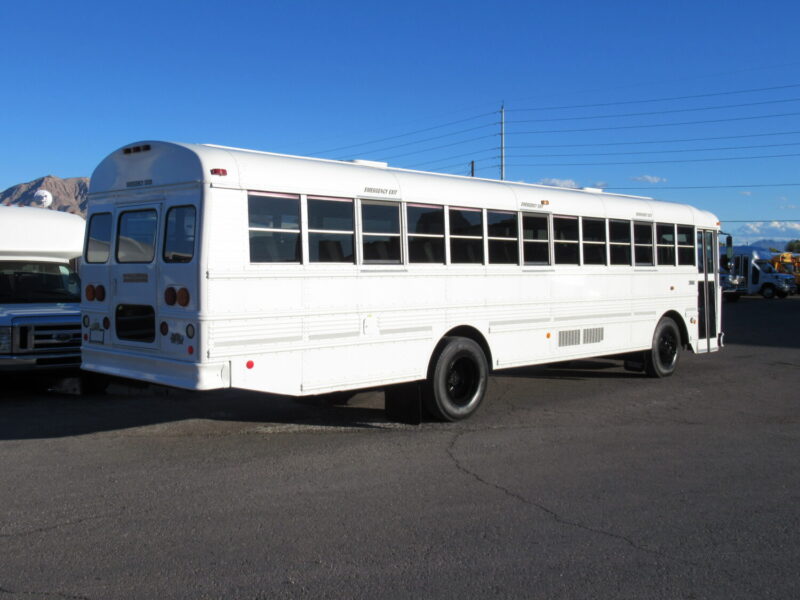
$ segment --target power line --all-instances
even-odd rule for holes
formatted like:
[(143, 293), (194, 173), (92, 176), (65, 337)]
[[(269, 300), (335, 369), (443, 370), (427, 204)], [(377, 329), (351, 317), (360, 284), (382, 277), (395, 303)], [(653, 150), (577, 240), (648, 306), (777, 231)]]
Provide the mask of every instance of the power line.
[(411, 155), (424, 153), (429, 151), (436, 150), (462, 144), (485, 139), (495, 137), (497, 134), (488, 135), (472, 138), (438, 146), (424, 149), (386, 157), (382, 157), (381, 160), (386, 161), (393, 159)]
[(543, 163), (521, 164), (514, 164), (508, 166), (521, 167), (542, 167), (565, 166), (595, 166), (647, 164), (687, 163), (723, 161), (734, 160), (749, 160), (773, 158), (795, 157), (800, 156), (800, 152), (790, 154), (736, 157), (721, 157), (697, 159), (685, 159), (667, 160), (645, 161), (616, 162), (578, 163)]
[(790, 84), (788, 85), (747, 89), (692, 95), (647, 99), (602, 103), (575, 105), (551, 106), (515, 109), (507, 109), (508, 112), (525, 112), (545, 110), (552, 110), (614, 106), (678, 100), (693, 99), (729, 95), (796, 88), (800, 86), (800, 84)]
[(800, 134), (800, 131), (790, 131), (788, 132), (780, 132), (742, 135), (693, 138), (686, 138), (661, 140), (623, 142), (610, 142), (583, 144), (560, 144), (507, 146), (507, 148), (516, 149), (541, 148), (561, 148), (584, 147), (597, 147), (614, 146), (637, 145), (653, 144), (676, 143), (702, 141), (712, 141), (730, 139), (739, 139)]
[(794, 146), (800, 145), (800, 141), (791, 143), (739, 146), (733, 146), (702, 148), (674, 149), (668, 150), (633, 151), (623, 152), (595, 153), (550, 154), (538, 154), (516, 155), (516, 158), (537, 158), (560, 157), (591, 156), (641, 155), (646, 154), (680, 153), (705, 151), (728, 150), (734, 150), (764, 148)]
[(452, 155), (444, 159), (436, 161), (427, 161), (410, 165), (403, 168), (412, 168), (423, 167), (429, 165), (433, 162), (435, 164), (439, 162), (453, 160), (457, 158), (470, 157), (475, 157), (476, 155), (491, 151), (496, 151), (499, 149), (495, 147), (479, 150), (456, 155)]
[(496, 114), (496, 110), (488, 113), (484, 113), (470, 117), (426, 128), (421, 129), (406, 133), (377, 139), (369, 141), (316, 152), (307, 154), (313, 156), (326, 153), (339, 151), (382, 142), (418, 134), (466, 122)]
[(547, 130), (516, 132), (513, 134), (518, 135), (544, 134), (557, 133), (582, 132), (644, 128), (661, 127), (702, 124), (726, 122), (750, 120), (791, 116), (800, 115), (800, 112), (786, 113), (729, 118), (721, 119), (682, 122), (664, 123), (658, 124), (617, 126), (593, 128), (554, 130)]
[[(445, 138), (470, 132), (496, 125), (497, 124), (493, 123), (465, 129), (454, 132), (413, 141), (377, 149), (366, 151), (370, 153), (375, 153), (413, 145)], [(493, 137), (491, 136), (483, 136), (486, 137)], [(341, 158), (338, 160), (345, 160)]]
[(664, 114), (701, 111), (735, 108), (800, 101), (800, 98), (790, 98), (788, 99), (782, 99), (747, 103), (689, 108), (675, 109), (643, 112), (588, 116), (566, 117), (539, 119), (529, 119), (508, 121), (512, 124), (517, 123), (546, 122), (565, 121), (588, 120), (597, 119), (660, 115)]

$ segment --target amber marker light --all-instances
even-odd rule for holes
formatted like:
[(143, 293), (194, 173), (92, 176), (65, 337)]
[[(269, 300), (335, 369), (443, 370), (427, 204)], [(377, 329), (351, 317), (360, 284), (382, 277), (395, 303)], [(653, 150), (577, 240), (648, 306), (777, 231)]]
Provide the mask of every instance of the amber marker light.
[(190, 296), (189, 291), (185, 288), (180, 288), (177, 293), (177, 302), (180, 306), (184, 307), (188, 306), (190, 300)]

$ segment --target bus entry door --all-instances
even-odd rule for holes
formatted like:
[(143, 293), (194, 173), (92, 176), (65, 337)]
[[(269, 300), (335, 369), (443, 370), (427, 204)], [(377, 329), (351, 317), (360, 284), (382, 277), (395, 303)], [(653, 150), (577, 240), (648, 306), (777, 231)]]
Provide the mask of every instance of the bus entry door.
[(719, 304), (717, 259), (718, 261), (717, 240), (717, 235), (715, 231), (697, 229), (698, 282), (698, 336), (699, 340), (697, 352), (711, 352), (719, 349)]

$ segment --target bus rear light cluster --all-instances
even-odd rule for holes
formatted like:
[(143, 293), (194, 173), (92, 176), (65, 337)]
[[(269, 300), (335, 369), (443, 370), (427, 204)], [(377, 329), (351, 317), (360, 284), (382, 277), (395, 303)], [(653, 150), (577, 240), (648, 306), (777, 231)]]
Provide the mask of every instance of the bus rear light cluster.
[(168, 287), (164, 293), (164, 300), (167, 305), (170, 306), (177, 304), (183, 307), (189, 306), (190, 298), (190, 294), (187, 288), (183, 287), (177, 290), (173, 287)]
[(85, 297), (87, 301), (92, 301), (96, 300), (101, 302), (105, 300), (106, 296), (105, 289), (103, 285), (98, 285), (88, 284), (85, 289)]
[(123, 154), (128, 154), (144, 152), (149, 151), (152, 147), (148, 144), (139, 145), (125, 148), (123, 150)]
[(210, 171), (212, 175), (225, 176), (227, 175), (227, 170), (223, 168), (214, 168)]

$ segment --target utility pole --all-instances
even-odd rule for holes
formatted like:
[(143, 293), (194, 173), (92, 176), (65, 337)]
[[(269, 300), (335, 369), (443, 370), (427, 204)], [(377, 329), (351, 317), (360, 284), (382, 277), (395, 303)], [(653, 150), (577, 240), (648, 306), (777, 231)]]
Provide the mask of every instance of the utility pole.
[(501, 120), (500, 125), (500, 180), (505, 180), (505, 119), (504, 100), (501, 104), (500, 115)]
[(473, 177), (475, 176), (475, 162), (473, 159), (470, 164), (470, 176)]

